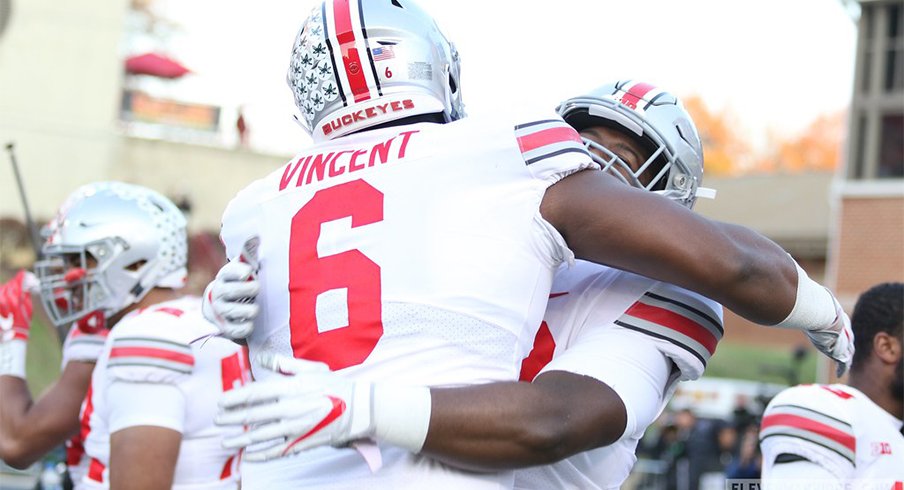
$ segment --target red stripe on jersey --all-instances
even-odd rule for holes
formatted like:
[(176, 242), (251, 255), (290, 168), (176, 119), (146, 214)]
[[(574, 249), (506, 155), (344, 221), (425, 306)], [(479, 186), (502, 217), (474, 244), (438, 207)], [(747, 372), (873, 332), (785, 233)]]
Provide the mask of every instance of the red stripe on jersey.
[(854, 452), (856, 445), (853, 434), (843, 432), (835, 428), (817, 421), (797, 415), (780, 413), (765, 416), (761, 424), (761, 430), (774, 426), (788, 426), (800, 429), (826, 437), (839, 443)]
[(177, 317), (181, 317), (184, 313), (184, 311), (180, 309), (171, 307), (162, 307), (152, 310), (158, 312), (166, 313)]
[(233, 455), (228, 458), (221, 472), (220, 476), (220, 480), (224, 480), (228, 478), (232, 475), (232, 466), (235, 456)]
[(81, 415), (80, 424), (80, 431), (78, 435), (79, 441), (82, 445), (86, 442), (91, 430), (90, 423), (90, 419), (93, 412), (93, 383), (90, 383), (86, 394), (84, 409)]
[(635, 302), (626, 312), (626, 314), (648, 321), (683, 334), (701, 344), (712, 355), (717, 347), (718, 340), (710, 331), (700, 324), (681, 315), (666, 309), (649, 305), (639, 302)]
[(834, 388), (830, 386), (820, 385), (820, 389), (821, 388), (843, 399), (850, 399), (854, 396), (850, 394), (839, 389)]
[(638, 83), (630, 88), (621, 98), (621, 103), (631, 108), (636, 108), (637, 102), (645, 96), (645, 95), (656, 87), (645, 83)]
[(105, 469), (105, 465), (95, 458), (91, 458), (91, 459), (87, 476), (92, 480), (99, 483), (103, 483), (103, 473)]
[(345, 71), (355, 102), (359, 102), (371, 98), (358, 50), (355, 46), (355, 35), (352, 23), (349, 0), (333, 0), (333, 11), (335, 23), (334, 31), (339, 42)]
[(147, 357), (167, 360), (184, 364), (190, 366), (194, 366), (194, 355), (186, 354), (165, 349), (146, 347), (115, 347), (111, 349), (110, 358), (133, 357)]
[(581, 138), (575, 130), (568, 126), (550, 128), (533, 133), (518, 137), (517, 139), (521, 152), (525, 153), (547, 145), (562, 142), (572, 141), (583, 145)]
[(555, 342), (546, 322), (543, 321), (536, 335), (532, 350), (522, 362), (519, 380), (530, 382), (536, 377), (540, 370), (548, 364), (552, 360), (555, 348)]

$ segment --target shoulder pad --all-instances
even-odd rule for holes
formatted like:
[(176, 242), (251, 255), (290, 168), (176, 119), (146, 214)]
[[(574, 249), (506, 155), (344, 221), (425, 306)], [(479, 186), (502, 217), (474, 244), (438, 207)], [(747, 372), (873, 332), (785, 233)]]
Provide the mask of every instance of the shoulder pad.
[(760, 437), (764, 457), (775, 458), (778, 454), (787, 453), (800, 455), (840, 475), (852, 468), (855, 461), (856, 441), (847, 400), (851, 398), (849, 394), (831, 386), (821, 385), (800, 385), (782, 391), (768, 405), (762, 419)]

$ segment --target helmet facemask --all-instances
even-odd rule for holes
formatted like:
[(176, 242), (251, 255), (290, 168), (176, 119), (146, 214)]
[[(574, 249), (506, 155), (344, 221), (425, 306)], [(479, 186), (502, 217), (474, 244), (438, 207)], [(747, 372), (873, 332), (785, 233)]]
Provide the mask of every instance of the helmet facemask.
[(76, 192), (49, 226), (48, 237), (43, 249), (45, 259), (35, 264), (35, 271), (40, 281), (42, 302), (53, 323), (59, 326), (75, 321), (81, 328), (101, 326), (104, 321), (143, 299), (146, 294), (155, 287), (178, 288), (184, 285), (186, 274), (186, 234), (184, 217), (175, 205), (164, 197), (148, 189), (121, 183), (99, 183), (86, 186)]
[[(654, 88), (647, 98), (639, 97), (633, 100), (625, 95), (635, 83), (628, 81), (604, 86), (594, 90), (591, 94), (566, 100), (557, 108), (557, 112), (578, 131), (591, 127), (601, 126), (612, 128), (635, 139), (649, 152), (649, 156), (636, 171), (611, 151), (584, 137), (585, 144), (596, 162), (606, 171), (629, 185), (659, 194), (691, 209), (696, 201), (703, 175), (703, 163), (702, 146), (689, 115), (674, 96)], [(602, 153), (606, 158), (600, 157), (596, 152)], [(650, 178), (649, 182), (643, 183), (646, 177)]]

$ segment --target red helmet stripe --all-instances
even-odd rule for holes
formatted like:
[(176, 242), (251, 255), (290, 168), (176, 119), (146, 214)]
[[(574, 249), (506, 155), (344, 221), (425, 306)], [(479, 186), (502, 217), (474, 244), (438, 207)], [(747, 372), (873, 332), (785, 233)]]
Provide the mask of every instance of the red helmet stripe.
[(344, 70), (355, 102), (366, 100), (370, 99), (370, 93), (365, 75), (365, 68), (362, 64), (358, 49), (356, 45), (355, 30), (353, 26), (349, 0), (333, 0), (334, 30), (336, 38), (340, 45)]
[(640, 99), (642, 99), (647, 93), (656, 88), (652, 85), (640, 82), (630, 87), (621, 98), (621, 103), (633, 109), (636, 109), (637, 103)]

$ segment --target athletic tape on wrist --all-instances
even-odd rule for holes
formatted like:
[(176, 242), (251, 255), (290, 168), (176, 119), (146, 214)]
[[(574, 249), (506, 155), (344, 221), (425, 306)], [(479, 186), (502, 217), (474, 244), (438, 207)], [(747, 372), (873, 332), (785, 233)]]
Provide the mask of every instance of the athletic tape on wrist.
[(12, 340), (5, 342), (0, 342), (0, 375), (6, 375), (13, 376), (25, 379), (25, 366), (27, 342), (22, 340)]
[(773, 327), (806, 330), (822, 330), (833, 323), (836, 315), (835, 302), (832, 294), (823, 286), (809, 278), (805, 271), (795, 262), (798, 274), (797, 295), (794, 307), (788, 316)]
[(422, 449), (428, 432), (432, 405), (430, 390), (426, 387), (406, 386), (384, 386), (377, 384), (374, 389), (373, 399), (374, 415), (374, 427), (377, 440), (401, 447), (416, 453)]

